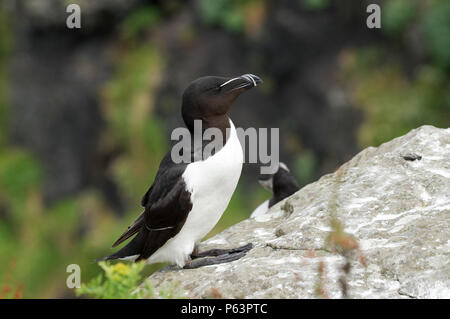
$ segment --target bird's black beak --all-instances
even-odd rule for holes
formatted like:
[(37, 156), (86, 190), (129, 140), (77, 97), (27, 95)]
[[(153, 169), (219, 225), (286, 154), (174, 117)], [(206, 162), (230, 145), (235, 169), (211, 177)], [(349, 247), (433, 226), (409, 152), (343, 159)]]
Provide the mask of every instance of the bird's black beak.
[(226, 81), (222, 84), (220, 86), (221, 91), (224, 92), (231, 92), (243, 89), (244, 90), (252, 88), (263, 82), (260, 77), (257, 76), (252, 74), (245, 74), (238, 77), (232, 78)]

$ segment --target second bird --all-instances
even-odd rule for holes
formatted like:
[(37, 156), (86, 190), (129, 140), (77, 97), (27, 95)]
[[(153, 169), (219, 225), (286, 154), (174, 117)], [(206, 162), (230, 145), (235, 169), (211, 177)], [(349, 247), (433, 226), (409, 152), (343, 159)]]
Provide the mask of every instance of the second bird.
[(273, 195), (271, 199), (265, 201), (252, 212), (251, 217), (259, 216), (266, 213), (270, 207), (274, 206), (277, 203), (293, 194), (299, 190), (299, 187), (294, 177), (291, 173), (289, 169), (284, 163), (280, 162), (279, 167), (276, 173), (272, 175), (269, 175), (262, 179), (259, 179), (259, 183), (265, 188), (273, 193)]

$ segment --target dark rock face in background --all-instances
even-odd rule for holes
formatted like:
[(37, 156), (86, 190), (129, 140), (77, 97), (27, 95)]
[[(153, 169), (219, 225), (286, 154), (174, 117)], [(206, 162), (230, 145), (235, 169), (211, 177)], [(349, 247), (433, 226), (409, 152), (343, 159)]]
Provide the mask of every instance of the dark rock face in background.
[[(241, 97), (230, 113), (237, 127), (280, 127), (281, 160), (290, 163), (301, 150), (289, 146), (284, 140), (300, 139), (300, 143), (316, 153), (319, 164), (316, 176), (333, 170), (358, 151), (354, 135), (361, 117), (350, 105), (336, 78), (336, 59), (343, 46), (358, 45), (374, 38), (373, 32), (365, 27), (365, 4), (345, 2), (338, 8), (333, 7), (325, 12), (313, 13), (301, 10), (290, 1), (274, 1), (270, 3), (266, 21), (259, 33), (250, 37), (204, 26), (198, 17), (198, 2), (191, 2), (166, 20), (156, 32), (166, 53), (167, 66), (157, 99), (157, 114), (165, 121), (168, 132), (181, 124), (179, 109), (181, 94), (188, 83), (197, 77), (210, 74), (237, 75), (248, 72), (258, 74), (271, 84), (269, 90), (255, 90)], [(14, 17), (15, 51), (11, 62), (12, 114), (11, 135), (13, 142), (33, 150), (46, 166), (45, 198), (50, 202), (89, 186), (99, 187), (119, 211), (122, 205), (113, 181), (107, 176), (105, 155), (98, 152), (98, 143), (102, 120), (99, 110), (99, 89), (111, 77), (114, 65), (108, 53), (117, 43), (116, 27), (124, 16), (138, 6), (149, 2), (141, 0), (88, 1), (82, 2), (82, 30), (68, 30), (65, 25), (67, 15), (63, 2), (58, 0), (26, 1), (6, 1)], [(194, 38), (186, 42), (181, 35), (187, 28), (194, 28)], [(247, 171), (255, 178), (257, 165), (250, 165)]]
[[(167, 29), (163, 35), (169, 61), (157, 103), (157, 111), (162, 118), (169, 119), (169, 131), (181, 124), (178, 114), (180, 97), (187, 83), (196, 77), (214, 74), (232, 76), (248, 73), (257, 74), (270, 84), (270, 91), (257, 89), (238, 98), (230, 113), (237, 127), (280, 127), (280, 160), (290, 163), (302, 150), (290, 147), (287, 141), (298, 141), (317, 155), (318, 167), (315, 177), (334, 170), (358, 151), (355, 132), (362, 117), (351, 105), (337, 78), (337, 59), (341, 50), (348, 45), (358, 46), (377, 39), (374, 32), (365, 27), (365, 3), (344, 2), (341, 7), (318, 13), (300, 9), (297, 2), (287, 1), (271, 1), (265, 22), (258, 34), (251, 36), (229, 33), (217, 28), (198, 28), (201, 23), (197, 18), (198, 5), (184, 9), (178, 16), (167, 23)], [(194, 24), (196, 37), (188, 43), (176, 37)], [(247, 165), (247, 171), (255, 180), (259, 165)]]
[(31, 149), (40, 159), (46, 169), (46, 177), (44, 190), (46, 201), (51, 202), (80, 190), (87, 186), (96, 185), (107, 194), (115, 209), (120, 210), (122, 206), (112, 181), (105, 174), (101, 155), (97, 153), (99, 133), (102, 127), (102, 121), (99, 110), (99, 90), (112, 73), (112, 60), (108, 55), (115, 42), (115, 24), (141, 1), (85, 1), (82, 10), (82, 29), (69, 30), (66, 26), (66, 8), (62, 1), (10, 1), (5, 4), (14, 16), (14, 37), (16, 41), (10, 69), (11, 103), (12, 114), (11, 135), (13, 142)]

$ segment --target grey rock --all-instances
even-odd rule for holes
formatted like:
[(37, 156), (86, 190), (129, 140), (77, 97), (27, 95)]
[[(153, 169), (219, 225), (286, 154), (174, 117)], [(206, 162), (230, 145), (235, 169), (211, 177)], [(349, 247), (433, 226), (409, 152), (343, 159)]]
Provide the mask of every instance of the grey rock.
[[(234, 262), (195, 269), (183, 270), (166, 267), (150, 276), (147, 281), (157, 292), (171, 282), (177, 284), (185, 296), (193, 298), (217, 297), (217, 291), (223, 298), (317, 298), (316, 290), (319, 280), (319, 264), (323, 261), (324, 268), (322, 288), (329, 298), (342, 298), (340, 281), (345, 258), (329, 249), (325, 241), (330, 232), (330, 217), (334, 214), (345, 227), (344, 231), (356, 237), (366, 261), (366, 267), (361, 263), (357, 253), (351, 255), (351, 269), (347, 277), (349, 298), (450, 298), (450, 129), (440, 129), (430, 126), (423, 126), (395, 139), (376, 148), (370, 147), (362, 151), (336, 171), (305, 187), (284, 201), (271, 208), (267, 214), (257, 218), (244, 220), (202, 243), (200, 249), (236, 247), (251, 242), (256, 245), (246, 256)], [(286, 213), (286, 201), (294, 208), (291, 214)]]

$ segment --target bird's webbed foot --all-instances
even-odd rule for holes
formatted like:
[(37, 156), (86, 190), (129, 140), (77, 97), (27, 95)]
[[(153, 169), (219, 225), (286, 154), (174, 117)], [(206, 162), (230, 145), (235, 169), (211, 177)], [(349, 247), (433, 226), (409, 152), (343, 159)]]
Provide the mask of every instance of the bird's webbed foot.
[(220, 264), (234, 261), (239, 259), (246, 255), (247, 252), (253, 248), (253, 244), (249, 243), (241, 247), (229, 249), (213, 249), (206, 251), (198, 253), (195, 249), (191, 257), (191, 261), (184, 266), (184, 269), (192, 269), (210, 265)]

